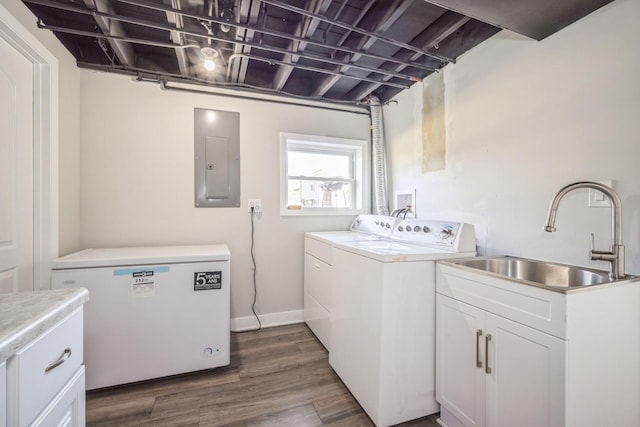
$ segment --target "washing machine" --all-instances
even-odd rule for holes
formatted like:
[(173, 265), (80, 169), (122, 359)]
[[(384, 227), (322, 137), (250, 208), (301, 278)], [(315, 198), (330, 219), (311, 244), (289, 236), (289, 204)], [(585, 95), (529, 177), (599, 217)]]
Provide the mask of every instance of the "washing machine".
[(329, 363), (369, 416), (377, 426), (389, 426), (438, 412), (439, 406), (435, 399), (435, 265), (438, 260), (475, 256), (476, 251), (473, 225), (448, 221), (409, 219), (395, 222), (389, 237), (372, 241), (357, 241), (337, 242), (333, 244), (331, 293), (332, 303), (330, 319), (331, 346), (329, 354)]
[(306, 232), (304, 244), (304, 302), (303, 317), (305, 322), (326, 349), (330, 351), (331, 345), (330, 324), (331, 302), (331, 288), (332, 248), (334, 243), (358, 241), (374, 241), (389, 237), (397, 218), (379, 215), (359, 215), (353, 222), (349, 230), (337, 231)]
[(84, 361), (86, 369), (86, 386), (89, 390), (228, 365), (230, 361), (230, 254), (227, 245), (199, 245), (151, 247), (88, 249), (53, 260), (52, 288), (83, 287), (89, 289), (89, 300), (84, 306)]

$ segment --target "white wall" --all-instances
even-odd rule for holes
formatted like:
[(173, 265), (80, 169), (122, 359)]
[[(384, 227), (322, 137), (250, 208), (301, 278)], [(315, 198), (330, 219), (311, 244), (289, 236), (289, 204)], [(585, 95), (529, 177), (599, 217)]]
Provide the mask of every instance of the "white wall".
[[(82, 135), (81, 158), (81, 247), (98, 247), (222, 243), (229, 245), (232, 256), (232, 317), (250, 316), (253, 295), (250, 253), (250, 219), (246, 204), (248, 198), (262, 198), (264, 214), (255, 221), (255, 250), (258, 269), (257, 277), (259, 312), (263, 314), (302, 310), (303, 248), (303, 232), (313, 230), (346, 229), (353, 217), (317, 218), (279, 217), (279, 132), (286, 132), (369, 139), (369, 116), (215, 96), (160, 90), (156, 84), (135, 82), (130, 77), (83, 70), (81, 74)], [(194, 208), (194, 122), (194, 107), (239, 112), (241, 149), (241, 208)]]
[(79, 72), (74, 58), (50, 31), (36, 28), (36, 17), (18, 0), (2, 0), (2, 5), (50, 51), (59, 60), (59, 121), (58, 125), (59, 167), (59, 254), (64, 255), (79, 249), (80, 216), (79, 199), (79, 151), (80, 135), (79, 112), (80, 87)]
[(421, 174), (421, 132), (422, 88), (419, 84), (397, 97), (398, 104), (391, 104), (384, 110), (393, 175), (393, 187), (397, 190), (417, 188), (418, 217), (444, 216), (474, 223), (477, 228), (479, 251), (484, 254), (509, 254), (607, 268), (607, 263), (588, 261), (589, 233), (595, 232), (597, 249), (606, 249), (610, 242), (610, 209), (587, 208), (587, 190), (566, 195), (559, 206), (556, 234), (541, 231), (552, 196), (564, 185), (575, 181), (612, 179), (623, 203), (623, 229), (627, 255), (627, 272), (640, 274), (640, 88), (638, 81), (640, 73), (640, 26), (636, 23), (640, 12), (640, 0), (617, 0), (539, 43), (504, 30), (445, 68), (447, 127), (446, 170)]

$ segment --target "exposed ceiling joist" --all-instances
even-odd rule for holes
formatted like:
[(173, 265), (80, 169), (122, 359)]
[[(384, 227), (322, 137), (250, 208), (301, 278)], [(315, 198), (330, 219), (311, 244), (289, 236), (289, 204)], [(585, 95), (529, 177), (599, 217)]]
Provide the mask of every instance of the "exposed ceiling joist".
[[(260, 12), (262, 6), (260, 1), (241, 1), (240, 4), (239, 22), (249, 24), (247, 25), (255, 26), (259, 20)], [(249, 59), (244, 57), (233, 63), (229, 62), (230, 71), (228, 74), (232, 83), (244, 83), (246, 79), (246, 75), (249, 64)], [(236, 34), (236, 40), (241, 42), (248, 41), (252, 41), (255, 34), (254, 30), (239, 29)], [(234, 47), (234, 54), (251, 54), (251, 47), (243, 44), (236, 44)]]
[[(132, 47), (126, 43), (115, 40), (110, 40), (109, 43), (114, 53), (121, 63), (133, 66), (135, 65), (135, 59)], [(126, 37), (126, 32), (120, 22), (113, 22), (98, 16), (95, 16), (95, 21), (100, 30), (106, 34), (122, 37)], [(108, 13), (113, 13), (113, 7), (110, 0), (84, 0), (84, 4), (90, 8), (94, 8), (98, 11)]]
[[(314, 34), (320, 24), (320, 20), (305, 16), (297, 26), (295, 33), (301, 37), (310, 39)], [(274, 77), (273, 86), (275, 90), (282, 90), (290, 75), (294, 68), (291, 66), (284, 65), (279, 67)], [(331, 3), (331, 0), (309, 0), (309, 7), (317, 14), (325, 14)], [(309, 43), (296, 40), (292, 40), (289, 45), (289, 49), (295, 51), (303, 51)], [(300, 59), (299, 55), (287, 55), (288, 62), (295, 63)]]
[[(40, 27), (51, 30), (76, 58), (79, 66), (135, 75), (144, 80), (191, 82), (203, 85), (317, 100), (340, 104), (364, 104), (369, 95), (377, 96), (384, 104), (405, 88), (452, 63), (462, 54), (511, 24), (535, 34), (547, 34), (591, 12), (611, 0), (555, 0), (553, 8), (537, 0), (333, 0), (22, 0), (38, 18)], [(216, 66), (205, 70), (204, 57), (216, 60)], [(481, 21), (485, 15), (490, 23)]]
[[(421, 47), (425, 50), (429, 50), (433, 48), (437, 48), (441, 42), (454, 33), (461, 27), (470, 21), (471, 18), (459, 14), (455, 12), (447, 11), (431, 25), (410, 42), (413, 44)], [(362, 100), (368, 96), (382, 85), (382, 83), (375, 83), (360, 86), (357, 93), (353, 95), (355, 99)], [(404, 58), (413, 61), (417, 60), (421, 55), (415, 52), (402, 51), (394, 55), (398, 58)], [(382, 67), (389, 67), (398, 73), (406, 67), (401, 64), (391, 64), (387, 63), (382, 65)], [(385, 76), (381, 79), (385, 82), (390, 80), (391, 76)]]
[[(179, 65), (180, 71), (183, 74), (189, 74), (189, 61), (186, 53), (184, 49), (177, 47), (175, 50), (176, 58)], [(171, 12), (166, 12), (167, 19), (168, 23), (173, 25), (178, 29), (183, 28), (183, 20), (181, 15)], [(170, 31), (172, 42), (177, 45), (184, 45), (183, 34), (178, 31)], [(171, 0), (171, 6), (175, 9), (181, 9), (180, 4), (180, 0)]]

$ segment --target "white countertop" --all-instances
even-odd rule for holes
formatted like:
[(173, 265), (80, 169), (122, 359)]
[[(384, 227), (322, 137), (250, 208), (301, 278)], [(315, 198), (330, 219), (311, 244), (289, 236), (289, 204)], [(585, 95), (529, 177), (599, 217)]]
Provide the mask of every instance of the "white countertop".
[(52, 326), (86, 302), (89, 298), (88, 290), (82, 288), (65, 289), (5, 294), (0, 294), (0, 363), (4, 362), (22, 347), (32, 341)]

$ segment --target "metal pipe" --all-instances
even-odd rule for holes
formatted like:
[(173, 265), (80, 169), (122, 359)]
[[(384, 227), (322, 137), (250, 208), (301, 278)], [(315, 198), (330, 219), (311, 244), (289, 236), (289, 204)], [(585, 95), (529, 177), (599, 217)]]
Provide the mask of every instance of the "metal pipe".
[[(310, 12), (305, 9), (289, 5), (276, 0), (259, 0), (262, 2), (268, 4), (290, 11), (314, 18), (330, 24), (368, 36), (395, 46), (410, 50), (439, 60), (445, 63), (455, 63), (454, 59), (431, 53), (414, 46), (398, 41), (389, 38), (382, 35), (378, 34), (344, 23), (338, 21), (334, 21), (321, 15)], [(116, 0), (119, 1), (132, 1), (130, 0)]]
[[(228, 94), (218, 93), (195, 89), (172, 87), (168, 86), (166, 82), (160, 82), (162, 89), (179, 91), (202, 94), (206, 94), (248, 100), (274, 103), (279, 104), (298, 106), (320, 109), (334, 111), (350, 113), (361, 115), (369, 115), (369, 111), (358, 111), (341, 108), (320, 106), (296, 102), (291, 102), (275, 100), (269, 100), (247, 96)], [(327, 101), (319, 101), (323, 103)]]
[(46, 29), (51, 31), (76, 35), (114, 40), (137, 44), (159, 47), (174, 49), (195, 48), (200, 48), (200, 45), (196, 44), (179, 45), (172, 43), (166, 43), (135, 38), (110, 35), (108, 34), (96, 33), (79, 30), (75, 30), (54, 26), (50, 26), (42, 23), (42, 21), (38, 21), (37, 26), (42, 29)]
[[(134, 76), (141, 81), (152, 81), (163, 85), (165, 89), (180, 90), (191, 92), (231, 97), (243, 99), (279, 103), (293, 105), (305, 106), (315, 108), (369, 115), (369, 110), (362, 104), (349, 101), (342, 101), (323, 98), (314, 98), (298, 95), (283, 91), (275, 91), (245, 84), (215, 82), (190, 76), (156, 71), (137, 67), (133, 67), (122, 65), (101, 65), (82, 62), (78, 62), (77, 65), (82, 68), (104, 71), (109, 71)], [(220, 93), (202, 90), (189, 89), (170, 87), (166, 86), (167, 80), (176, 83), (194, 84), (221, 89), (238, 90), (259, 94), (273, 96), (279, 96), (345, 106), (345, 108), (316, 106), (302, 102), (287, 102), (275, 100), (266, 100), (258, 98)], [(142, 73), (156, 77), (154, 80), (143, 78)], [(366, 111), (358, 111), (351, 109), (346, 109), (350, 107), (364, 110)]]
[[(210, 16), (192, 13), (160, 4), (152, 3), (142, 0), (116, 0), (116, 1), (160, 11), (178, 14), (194, 19), (203, 20), (218, 24), (231, 26), (245, 30), (255, 31), (273, 36), (306, 43), (331, 50), (339, 50), (348, 53), (361, 55), (384, 61), (388, 61), (429, 71), (436, 71), (436, 68), (426, 65), (418, 63), (405, 61), (387, 57), (368, 52), (353, 49), (343, 46), (331, 45), (306, 38), (266, 28), (265, 26), (258, 27), (236, 22), (228, 22), (224, 20)], [(40, 4), (48, 4), (53, 2), (45, 0), (26, 0), (24, 1)]]
[[(317, 57), (315, 56), (273, 47), (267, 48), (262, 45), (251, 42), (235, 42), (235, 43), (244, 45), (263, 50), (269, 50), (284, 54), (294, 54), (301, 57), (337, 65), (348, 65), (352, 67), (375, 73), (396, 77), (415, 82), (422, 81), (418, 77), (402, 74), (394, 73), (371, 67), (360, 65), (351, 64), (328, 58)], [(103, 38), (159, 47), (177, 48), (179, 45), (133, 38), (123, 37), (70, 29), (54, 26), (45, 25), (39, 22), (37, 27), (57, 32), (78, 35), (97, 38)], [(228, 41), (207, 35), (198, 35), (201, 37), (207, 37), (216, 40), (221, 40), (226, 42)], [(186, 47), (200, 47), (200, 45), (183, 45)], [(190, 34), (182, 30), (175, 30), (182, 32)]]
[(56, 32), (77, 35), (97, 38), (100, 39), (106, 39), (122, 41), (130, 43), (159, 47), (174, 49), (181, 48), (200, 48), (200, 45), (196, 44), (182, 45), (177, 45), (173, 43), (166, 43), (141, 39), (117, 36), (106, 34), (89, 32), (80, 30), (75, 30), (54, 26), (50, 26), (42, 23), (42, 21), (38, 21), (37, 28), (45, 29)]
[(364, 77), (359, 77), (353, 76), (343, 73), (315, 67), (301, 65), (299, 64), (261, 57), (254, 55), (241, 53), (231, 54), (228, 61), (227, 80), (229, 79), (230, 70), (233, 60), (240, 58), (247, 58), (267, 63), (288, 66), (305, 70), (317, 72), (330, 75), (334, 75), (357, 80), (370, 82), (372, 83), (389, 86), (402, 89), (406, 89), (411, 86), (402, 85), (394, 83), (386, 82), (381, 81)]

